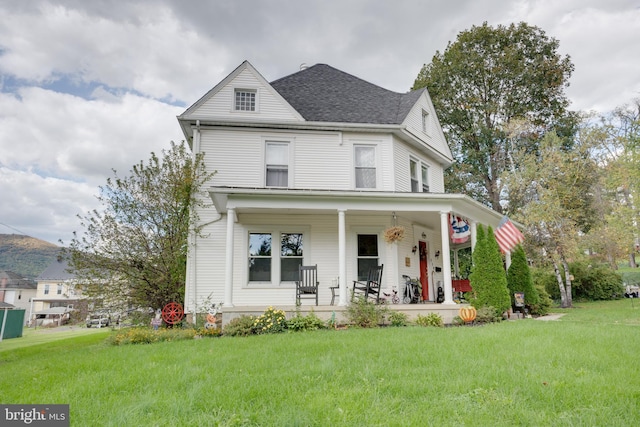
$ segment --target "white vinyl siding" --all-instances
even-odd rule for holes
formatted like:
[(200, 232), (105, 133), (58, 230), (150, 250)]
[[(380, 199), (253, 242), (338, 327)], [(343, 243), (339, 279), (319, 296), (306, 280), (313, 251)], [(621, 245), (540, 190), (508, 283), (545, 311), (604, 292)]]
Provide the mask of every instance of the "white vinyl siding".
[[(226, 119), (251, 121), (255, 120), (266, 121), (270, 120), (277, 121), (302, 121), (299, 116), (286, 101), (281, 98), (271, 87), (263, 86), (263, 82), (248, 68), (241, 71), (235, 78), (218, 89), (220, 90), (189, 114), (191, 118), (205, 120), (213, 118), (219, 120)], [(235, 111), (235, 89), (256, 90), (256, 102), (255, 111)]]

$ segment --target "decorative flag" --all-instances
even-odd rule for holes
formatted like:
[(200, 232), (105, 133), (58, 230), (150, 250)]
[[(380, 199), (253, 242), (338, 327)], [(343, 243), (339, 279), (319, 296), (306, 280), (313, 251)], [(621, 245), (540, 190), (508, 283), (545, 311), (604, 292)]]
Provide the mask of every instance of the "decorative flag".
[(500, 222), (497, 228), (494, 232), (494, 234), (500, 249), (504, 253), (509, 252), (520, 243), (524, 241), (524, 236), (513, 223), (509, 220), (507, 216), (504, 216)]
[(470, 234), (470, 228), (468, 223), (460, 217), (449, 214), (449, 215), (451, 242), (455, 244), (462, 243), (466, 242), (469, 238)]

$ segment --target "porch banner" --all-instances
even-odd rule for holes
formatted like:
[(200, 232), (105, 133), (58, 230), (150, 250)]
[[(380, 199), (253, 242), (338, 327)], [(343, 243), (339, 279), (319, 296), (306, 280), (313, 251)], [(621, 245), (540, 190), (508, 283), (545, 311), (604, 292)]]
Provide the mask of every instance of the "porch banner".
[(468, 223), (463, 219), (461, 217), (450, 214), (449, 215), (450, 232), (451, 242), (457, 244), (466, 242), (470, 236), (470, 228)]

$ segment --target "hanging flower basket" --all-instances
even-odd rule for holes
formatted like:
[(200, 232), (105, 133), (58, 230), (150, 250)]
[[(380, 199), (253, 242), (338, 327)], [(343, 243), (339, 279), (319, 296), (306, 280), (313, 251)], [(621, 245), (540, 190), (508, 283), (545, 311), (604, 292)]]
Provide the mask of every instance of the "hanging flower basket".
[(405, 228), (401, 226), (394, 226), (385, 230), (384, 235), (385, 241), (388, 243), (394, 243), (398, 241), (401, 241), (404, 237), (405, 232)]

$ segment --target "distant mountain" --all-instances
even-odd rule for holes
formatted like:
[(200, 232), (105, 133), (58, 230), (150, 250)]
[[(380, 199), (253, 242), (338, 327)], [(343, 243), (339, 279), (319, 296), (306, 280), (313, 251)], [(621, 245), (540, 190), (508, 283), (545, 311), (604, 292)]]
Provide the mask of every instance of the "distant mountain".
[(27, 236), (12, 234), (0, 234), (0, 270), (8, 270), (28, 278), (34, 279), (45, 270), (47, 266), (55, 260), (60, 253), (61, 247), (48, 242)]

